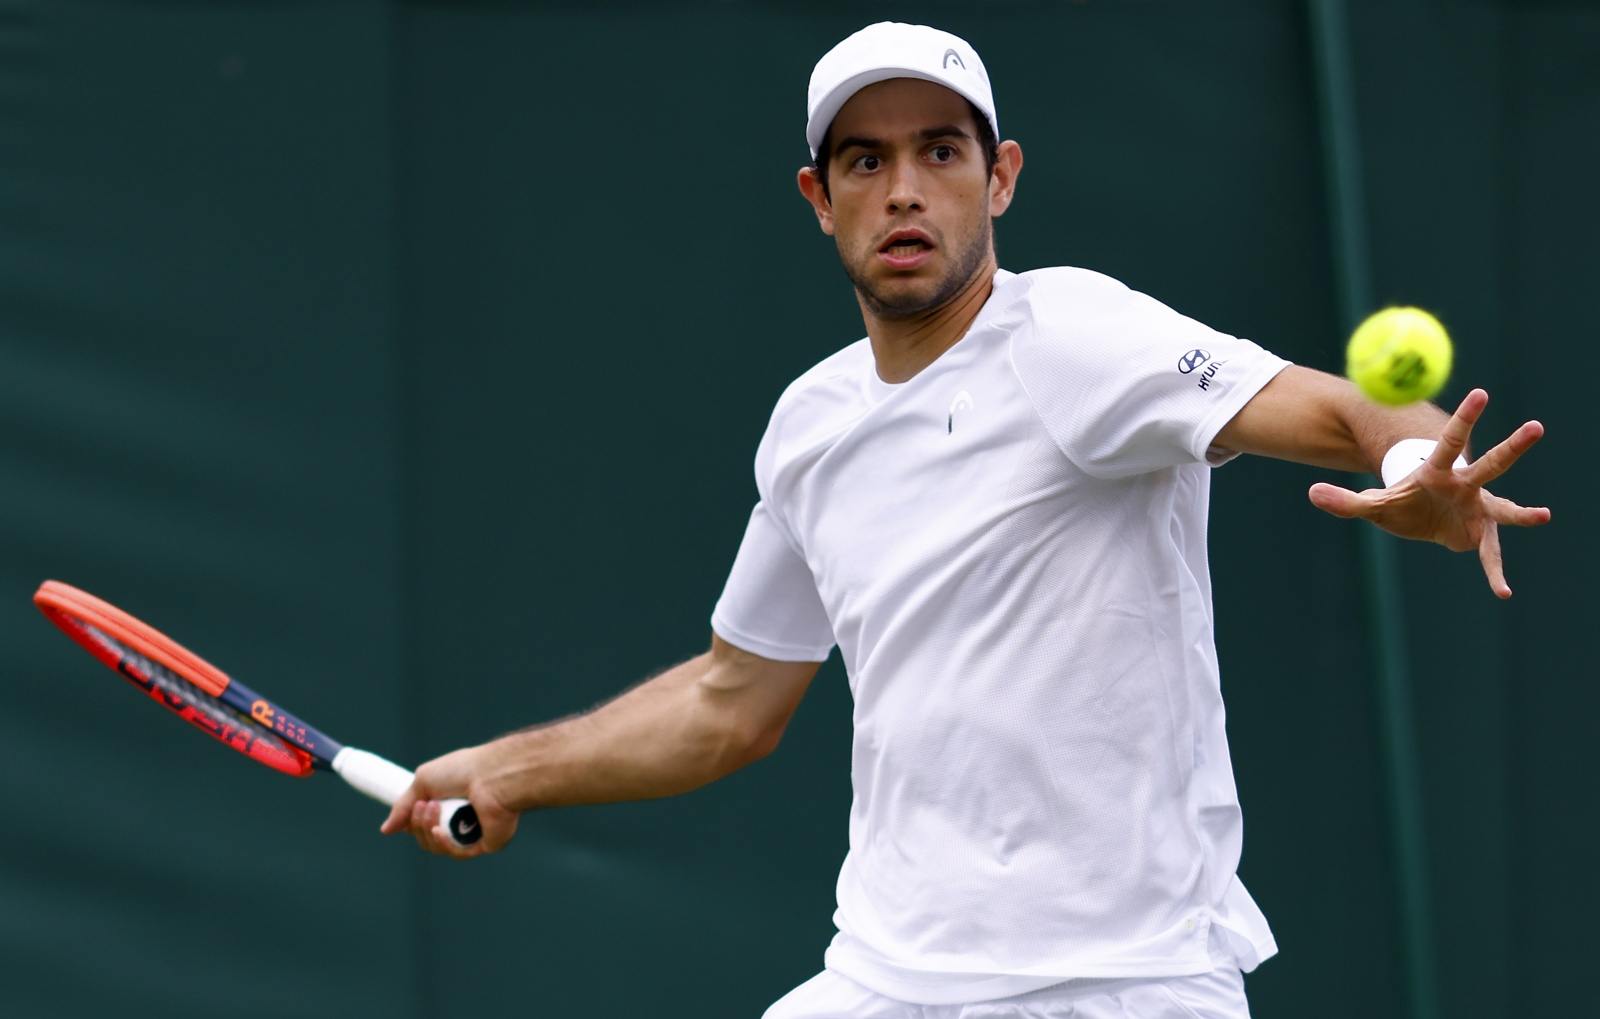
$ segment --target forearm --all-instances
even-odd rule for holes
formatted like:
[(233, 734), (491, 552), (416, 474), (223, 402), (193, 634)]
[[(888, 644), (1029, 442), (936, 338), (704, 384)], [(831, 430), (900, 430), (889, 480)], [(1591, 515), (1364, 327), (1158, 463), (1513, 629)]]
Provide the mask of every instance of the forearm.
[[(387, 835), (409, 830), (426, 850), (461, 858), (500, 850), (513, 838), (521, 812), (531, 808), (661, 797), (695, 789), (761, 757), (774, 748), (821, 663), (770, 660), (742, 650), (713, 635), (711, 651), (648, 681), (588, 714), (516, 733), (434, 759), (417, 768), (411, 787), (395, 802), (382, 829)], [(449, 841), (439, 826), (439, 801), (456, 795), (470, 799), (484, 828), (481, 842), (466, 848)]]
[(1269, 456), (1354, 473), (1378, 474), (1385, 454), (1396, 442), (1408, 438), (1438, 439), (1449, 417), (1439, 407), (1423, 402), (1396, 407), (1380, 405), (1364, 397), (1348, 380), (1292, 365), (1265, 387), (1220, 433), (1215, 444), (1233, 451)]
[(765, 754), (776, 742), (777, 729), (748, 710), (749, 691), (710, 651), (661, 674), (587, 714), (502, 737), (476, 750), (481, 756), (477, 778), (498, 801), (514, 810), (662, 797), (687, 792), (722, 777)]
[(1400, 441), (1413, 438), (1437, 440), (1450, 416), (1434, 404), (1424, 401), (1397, 407), (1378, 404), (1363, 397), (1355, 387), (1342, 379), (1335, 379), (1346, 391), (1332, 402), (1330, 409), (1348, 436), (1339, 451), (1338, 464), (1326, 464), (1354, 472), (1379, 475), (1385, 455)]

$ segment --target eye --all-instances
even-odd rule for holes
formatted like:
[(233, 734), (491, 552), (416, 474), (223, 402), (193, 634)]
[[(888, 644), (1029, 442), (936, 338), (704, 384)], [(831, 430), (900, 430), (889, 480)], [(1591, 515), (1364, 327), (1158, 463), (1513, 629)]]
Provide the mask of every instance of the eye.
[(934, 147), (930, 152), (930, 158), (937, 163), (943, 163), (951, 161), (955, 158), (957, 153), (955, 147), (947, 144), (943, 144)]
[(867, 154), (856, 158), (852, 164), (852, 168), (859, 171), (870, 172), (878, 169), (881, 164), (880, 158), (876, 155), (871, 154)]

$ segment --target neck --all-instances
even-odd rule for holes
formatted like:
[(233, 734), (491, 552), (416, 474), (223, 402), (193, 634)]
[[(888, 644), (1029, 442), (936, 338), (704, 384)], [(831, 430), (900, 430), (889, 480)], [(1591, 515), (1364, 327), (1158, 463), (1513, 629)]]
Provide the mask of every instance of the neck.
[(963, 289), (939, 306), (905, 317), (884, 317), (874, 312), (862, 301), (862, 311), (879, 378), (888, 383), (901, 383), (909, 380), (937, 359), (964, 336), (991, 294), (996, 266), (992, 254)]

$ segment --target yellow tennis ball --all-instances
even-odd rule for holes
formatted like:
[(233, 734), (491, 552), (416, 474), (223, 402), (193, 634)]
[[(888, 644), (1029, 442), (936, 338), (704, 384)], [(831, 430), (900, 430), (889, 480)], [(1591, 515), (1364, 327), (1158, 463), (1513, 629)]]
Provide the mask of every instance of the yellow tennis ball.
[(1453, 359), (1453, 347), (1447, 331), (1433, 315), (1414, 307), (1390, 307), (1371, 315), (1354, 331), (1347, 347), (1346, 374), (1367, 397), (1384, 404), (1399, 405), (1430, 398), (1440, 391), (1449, 378)]

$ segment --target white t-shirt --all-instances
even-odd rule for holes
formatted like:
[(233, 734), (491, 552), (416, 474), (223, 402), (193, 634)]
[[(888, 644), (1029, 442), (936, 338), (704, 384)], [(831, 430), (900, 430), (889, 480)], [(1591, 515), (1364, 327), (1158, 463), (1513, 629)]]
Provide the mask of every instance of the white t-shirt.
[(907, 383), (882, 383), (866, 339), (849, 346), (804, 374), (781, 396), (755, 459), (759, 501), (711, 623), (723, 640), (773, 660), (820, 661), (838, 644), (854, 695), (853, 801), (828, 966), (873, 990), (911, 1003), (944, 1004), (1009, 996), (1073, 978), (1187, 975), (1211, 970), (1210, 935), (1247, 971), (1277, 950), (1264, 918), (1235, 876), (1242, 828), (1224, 730), (1205, 543), (1210, 469), (1232, 455), (1210, 448), (1216, 433), (1287, 363), (1252, 343), (1216, 332), (1099, 273), (1061, 268), (995, 276), (995, 290), (964, 338)]

